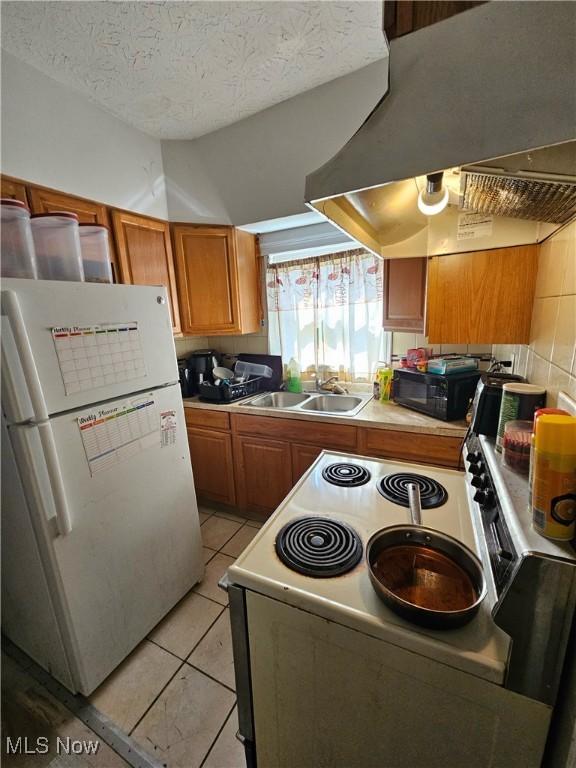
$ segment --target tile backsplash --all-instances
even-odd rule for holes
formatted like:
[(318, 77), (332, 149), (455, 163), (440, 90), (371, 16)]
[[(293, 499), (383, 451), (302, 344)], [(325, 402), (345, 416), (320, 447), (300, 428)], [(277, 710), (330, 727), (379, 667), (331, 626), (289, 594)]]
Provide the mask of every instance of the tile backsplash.
[(576, 221), (573, 221), (543, 243), (540, 249), (538, 272), (533, 310), (529, 345), (493, 345), (493, 354), (500, 360), (514, 356), (514, 372), (526, 377), (529, 382), (547, 387), (547, 405), (553, 407), (557, 404), (558, 391), (563, 390), (576, 399)]
[(261, 332), (254, 334), (227, 336), (189, 337), (175, 339), (177, 357), (184, 357), (193, 351), (199, 349), (214, 349), (221, 353), (235, 354), (242, 353), (252, 353), (267, 354), (268, 350), (268, 338), (267, 329), (263, 328)]

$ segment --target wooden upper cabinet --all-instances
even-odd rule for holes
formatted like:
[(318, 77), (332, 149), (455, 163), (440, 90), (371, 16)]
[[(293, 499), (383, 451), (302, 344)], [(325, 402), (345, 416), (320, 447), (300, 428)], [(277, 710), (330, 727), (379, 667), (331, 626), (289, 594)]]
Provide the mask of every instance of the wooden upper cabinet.
[(260, 287), (258, 282), (257, 267), (256, 238), (251, 234), (226, 226), (175, 225), (173, 229), (175, 256), (180, 302), (182, 332), (191, 335), (219, 335), (253, 333), (259, 329), (258, 300)]
[[(89, 200), (52, 190), (34, 186), (28, 187), (32, 213), (42, 213), (67, 212), (76, 213), (81, 224), (97, 224), (110, 228), (108, 209), (105, 205)], [(118, 268), (113, 240), (110, 233), (109, 240), (110, 257), (113, 267), (114, 280), (118, 282)]]
[(427, 257), (412, 258), (388, 259), (384, 261), (383, 300), (383, 328), (388, 331), (405, 331), (424, 332), (425, 320)]
[(80, 223), (105, 225), (109, 227), (108, 211), (106, 205), (56, 191), (33, 186), (29, 188), (32, 213), (51, 213), (61, 211), (74, 213), (78, 216)]
[(143, 285), (164, 285), (167, 289), (174, 333), (180, 333), (180, 321), (169, 227), (169, 223), (140, 215), (114, 210), (112, 213), (113, 229), (117, 247), (121, 282), (126, 284)]
[(430, 260), (428, 272), (427, 333), (429, 343), (482, 344), (502, 344), (529, 343), (530, 326), (537, 270), (537, 245), (528, 245), (434, 257)]
[(2, 175), (0, 178), (0, 198), (7, 198), (17, 200), (24, 203), (28, 206), (29, 204), (26, 191), (26, 187), (24, 183), (16, 179)]

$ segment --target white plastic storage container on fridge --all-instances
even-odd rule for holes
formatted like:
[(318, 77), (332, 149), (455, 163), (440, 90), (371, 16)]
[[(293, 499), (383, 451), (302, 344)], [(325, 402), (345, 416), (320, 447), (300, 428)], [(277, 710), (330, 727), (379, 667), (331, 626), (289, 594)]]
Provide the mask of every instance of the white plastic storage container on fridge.
[(31, 230), (29, 209), (23, 202), (11, 199), (1, 199), (0, 203), (1, 213), (1, 273), (2, 277), (37, 279), (37, 267), (33, 240)]
[(78, 217), (75, 213), (61, 212), (37, 214), (32, 215), (31, 225), (36, 255), (39, 278), (45, 280), (76, 281), (84, 281), (84, 273), (80, 243)]
[(102, 225), (80, 224), (79, 228), (81, 252), (85, 278), (85, 282), (112, 283), (113, 279), (109, 248), (109, 233), (107, 227)]

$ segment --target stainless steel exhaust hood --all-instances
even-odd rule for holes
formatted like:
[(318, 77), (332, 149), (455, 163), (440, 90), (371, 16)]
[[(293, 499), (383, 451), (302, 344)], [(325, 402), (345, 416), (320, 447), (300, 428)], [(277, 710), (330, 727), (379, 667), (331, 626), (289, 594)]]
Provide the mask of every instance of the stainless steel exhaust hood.
[[(389, 243), (400, 242), (426, 228), (427, 218), (417, 210), (415, 178), (443, 170), (473, 164), (484, 166), (489, 160), (575, 140), (576, 135), (576, 2), (490, 2), (393, 41), (390, 46), (388, 90), (370, 116), (338, 154), (306, 178), (306, 202), (379, 256)], [(479, 170), (463, 169), (462, 180), (468, 183), (468, 203), (478, 204)], [(525, 214), (532, 218), (535, 210), (546, 210), (544, 203), (551, 192), (551, 186), (541, 188), (541, 209), (526, 207)], [(562, 168), (559, 175), (576, 175), (572, 167)], [(570, 179), (564, 179), (568, 196), (574, 191)], [(500, 210), (509, 216), (514, 210), (512, 205)], [(500, 187), (515, 186), (501, 180)]]

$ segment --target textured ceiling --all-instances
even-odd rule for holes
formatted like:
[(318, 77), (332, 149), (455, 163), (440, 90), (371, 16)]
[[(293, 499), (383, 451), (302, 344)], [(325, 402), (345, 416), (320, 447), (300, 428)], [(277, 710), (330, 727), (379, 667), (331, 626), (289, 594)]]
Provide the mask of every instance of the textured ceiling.
[(18, 2), (2, 2), (2, 46), (11, 53), (60, 82), (80, 92), (121, 119), (147, 133), (162, 138), (193, 138), (234, 122), (316, 86), (360, 68), (386, 55), (382, 26), (382, 0), (309, 0), (302, 2), (237, 2)]

